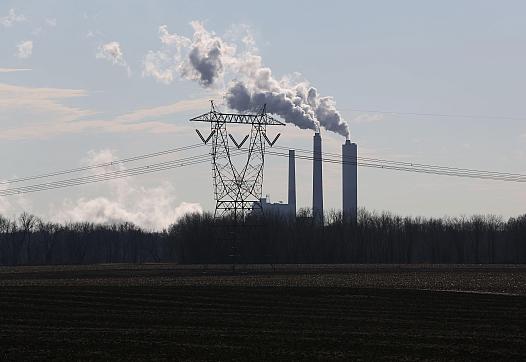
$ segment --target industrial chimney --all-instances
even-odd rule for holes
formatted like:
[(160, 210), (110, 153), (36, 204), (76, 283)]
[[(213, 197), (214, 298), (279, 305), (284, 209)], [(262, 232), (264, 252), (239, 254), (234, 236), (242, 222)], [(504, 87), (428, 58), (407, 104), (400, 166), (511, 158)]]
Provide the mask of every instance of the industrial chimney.
[(323, 225), (323, 195), (322, 172), (322, 148), (321, 137), (318, 129), (314, 135), (313, 142), (313, 202), (312, 206), (313, 210), (313, 219), (316, 224)]
[(343, 219), (347, 222), (356, 222), (357, 214), (357, 147), (356, 143), (351, 143), (350, 140), (347, 140), (342, 146), (342, 187), (343, 203), (342, 207), (343, 215)]
[(288, 204), (290, 209), (290, 213), (291, 217), (296, 217), (296, 189), (295, 166), (295, 150), (289, 150), (289, 166), (288, 189)]

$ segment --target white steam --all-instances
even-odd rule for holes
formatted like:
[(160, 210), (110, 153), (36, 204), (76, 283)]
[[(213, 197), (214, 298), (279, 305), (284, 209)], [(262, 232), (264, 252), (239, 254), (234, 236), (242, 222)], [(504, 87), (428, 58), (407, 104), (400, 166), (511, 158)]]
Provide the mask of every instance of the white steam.
[(6, 28), (11, 27), (15, 24), (17, 23), (26, 21), (27, 19), (24, 15), (20, 14), (16, 14), (15, 10), (14, 9), (10, 9), (7, 16), (1, 17), (0, 18), (0, 24), (4, 26)]
[(208, 32), (199, 21), (190, 22), (194, 32), (192, 39), (180, 35), (169, 33), (167, 25), (159, 26), (159, 37), (163, 48), (157, 51), (149, 51), (144, 60), (143, 76), (151, 76), (160, 82), (170, 84), (176, 77), (196, 81), (204, 87), (211, 87), (224, 77), (225, 69), (235, 53), (235, 48), (224, 41), (213, 32)]
[(33, 42), (30, 40), (26, 41), (24, 41), (18, 44), (17, 47), (17, 51), (15, 55), (19, 58), (22, 59), (26, 59), (30, 57), (31, 57), (33, 50)]
[[(157, 186), (148, 188), (134, 184), (133, 179), (117, 179), (108, 182), (111, 196), (90, 198), (81, 197), (75, 201), (66, 200), (56, 214), (56, 218), (63, 222), (81, 222), (85, 221), (97, 223), (119, 223), (130, 222), (149, 230), (162, 230), (175, 222), (187, 213), (203, 213), (200, 204), (183, 202), (177, 205), (174, 186), (168, 182), (164, 182)], [(90, 165), (113, 162), (114, 166), (109, 166), (106, 171), (125, 170), (124, 166), (118, 163), (111, 150), (104, 150), (97, 152), (90, 152), (84, 163)], [(97, 173), (103, 172), (100, 169)]]
[(257, 50), (253, 37), (248, 33), (242, 36), (240, 42), (227, 41), (213, 32), (207, 31), (202, 23), (195, 21), (191, 23), (194, 33), (192, 39), (176, 34), (170, 34), (165, 24), (159, 28), (159, 35), (162, 47), (159, 51), (149, 51), (144, 60), (143, 75), (152, 77), (161, 82), (168, 84), (174, 81), (177, 77), (196, 81), (202, 86), (207, 88), (217, 86), (227, 81), (224, 91), (225, 98), (229, 107), (241, 112), (258, 110), (265, 103), (268, 112), (281, 116), (286, 122), (291, 123), (303, 129), (316, 129), (321, 126), (329, 131), (335, 132), (345, 137), (349, 137), (349, 127), (336, 108), (334, 98), (327, 96), (321, 96), (318, 92), (308, 81), (287, 76), (276, 79), (269, 67), (264, 66), (262, 59)]
[(131, 72), (130, 68), (125, 60), (124, 55), (122, 51), (119, 42), (113, 41), (99, 46), (96, 56), (97, 59), (104, 59), (111, 62), (114, 65), (120, 66), (125, 68), (130, 76)]
[[(0, 216), (6, 215), (10, 210), (11, 206), (11, 205), (7, 197), (0, 197)], [(7, 189), (8, 184), (4, 183), (6, 182), (0, 179), (0, 191), (3, 191)]]
[[(31, 205), (30, 201), (22, 194), (5, 197), (7, 196), (0, 197), (0, 216), (8, 217), (12, 217), (29, 209), (30, 209)], [(0, 191), (4, 191), (8, 189), (10, 185), (8, 180), (4, 180), (0, 179)]]

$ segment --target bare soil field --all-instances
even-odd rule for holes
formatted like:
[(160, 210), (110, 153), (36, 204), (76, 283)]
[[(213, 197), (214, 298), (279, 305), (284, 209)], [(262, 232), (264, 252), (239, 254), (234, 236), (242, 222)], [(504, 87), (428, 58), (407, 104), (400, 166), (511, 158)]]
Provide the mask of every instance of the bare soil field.
[(525, 360), (526, 349), (526, 267), (511, 265), (476, 265), (462, 266), (442, 265), (410, 266), (376, 265), (318, 265), (238, 266), (234, 274), (230, 266), (182, 266), (166, 264), (126, 265), (11, 267), (0, 268), (0, 360), (341, 360)]

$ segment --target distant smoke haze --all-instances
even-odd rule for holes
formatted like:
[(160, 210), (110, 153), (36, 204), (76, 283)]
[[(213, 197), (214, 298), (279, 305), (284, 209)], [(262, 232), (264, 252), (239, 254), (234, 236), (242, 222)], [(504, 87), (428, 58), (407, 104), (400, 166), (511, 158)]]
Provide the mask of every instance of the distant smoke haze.
[[(8, 217), (22, 212), (31, 208), (31, 204), (24, 194), (19, 195), (14, 195), (10, 197), (0, 197), (0, 216), (4, 217)], [(8, 189), (10, 185), (7, 180), (0, 179), (0, 192)]]
[(21, 59), (26, 59), (31, 57), (33, 50), (33, 42), (30, 40), (26, 41), (24, 41), (20, 43), (16, 46), (17, 49), (16, 56)]
[(0, 23), (2, 26), (6, 28), (11, 27), (17, 23), (23, 22), (27, 21), (27, 19), (24, 15), (16, 13), (15, 9), (10, 9), (7, 15), (2, 17), (0, 17)]
[(0, 73), (10, 73), (17, 72), (30, 71), (33, 69), (23, 68), (0, 68)]
[(126, 61), (123, 52), (119, 43), (115, 41), (113, 41), (99, 46), (96, 56), (97, 59), (104, 59), (110, 62), (114, 65), (124, 67), (127, 71), (128, 75), (131, 75), (131, 70)]
[(144, 60), (143, 75), (152, 77), (161, 82), (168, 84), (174, 81), (177, 77), (195, 81), (205, 88), (223, 88), (226, 102), (229, 107), (240, 112), (257, 111), (265, 103), (269, 113), (278, 115), (286, 121), (302, 129), (316, 130), (320, 127), (346, 137), (350, 134), (348, 125), (336, 108), (335, 100), (329, 96), (321, 96), (316, 88), (297, 76), (287, 76), (276, 78), (269, 67), (264, 66), (262, 59), (258, 52), (253, 38), (246, 28), (239, 42), (232, 40), (228, 41), (214, 33), (207, 30), (201, 22), (193, 21), (191, 25), (194, 31), (192, 38), (170, 33), (166, 24), (159, 27), (159, 35), (162, 47), (159, 51), (149, 51)]
[(159, 36), (162, 46), (161, 50), (148, 52), (143, 62), (143, 75), (152, 77), (160, 82), (168, 84), (178, 77), (184, 79), (196, 81), (205, 88), (211, 87), (222, 81), (225, 70), (235, 53), (235, 47), (228, 44), (212, 32), (208, 32), (200, 22), (194, 21), (190, 23), (194, 31), (192, 38), (170, 33), (167, 26), (163, 25), (159, 27)]
[[(123, 178), (112, 180), (106, 183), (109, 188), (109, 196), (100, 196), (92, 198), (81, 197), (76, 200), (67, 200), (54, 212), (56, 220), (64, 222), (90, 222), (108, 224), (130, 222), (145, 229), (158, 231), (166, 228), (188, 213), (202, 213), (202, 208), (198, 203), (181, 202), (176, 204), (175, 188), (171, 183), (165, 182), (153, 187), (137, 186), (132, 179)], [(96, 173), (125, 170), (124, 164), (119, 164), (117, 159), (111, 150), (90, 151), (82, 164), (88, 166), (114, 163), (103, 170), (93, 171)]]

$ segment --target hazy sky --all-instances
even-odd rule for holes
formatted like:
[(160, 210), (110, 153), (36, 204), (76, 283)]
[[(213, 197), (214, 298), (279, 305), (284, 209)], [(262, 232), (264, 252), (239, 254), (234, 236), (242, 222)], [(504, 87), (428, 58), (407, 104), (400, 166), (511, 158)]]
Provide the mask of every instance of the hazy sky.
[[(526, 112), (523, 108), (526, 79), (526, 4), (522, 1), (322, 1), (267, 1), (254, 6), (245, 1), (4, 1), (0, 2), (0, 146), (2, 168), (0, 179), (8, 179), (192, 144), (199, 141), (188, 118), (208, 111), (208, 98), (227, 108), (223, 96), (235, 74), (229, 74), (226, 63), (224, 75), (210, 84), (187, 69), (177, 47), (192, 40), (197, 29), (242, 51), (261, 57), (261, 65), (270, 68), (274, 79), (312, 85), (323, 96), (332, 96), (362, 156), (511, 172), (526, 173)], [(24, 209), (53, 220), (130, 220), (145, 226), (162, 227), (187, 210), (214, 209), (210, 165), (202, 164), (148, 176), (0, 199), (0, 214), (13, 215)], [(359, 168), (359, 205), (371, 210), (387, 210), (406, 215), (435, 216), (490, 213), (508, 217), (526, 212), (526, 184), (425, 175)], [(267, 158), (264, 189), (273, 201), (286, 200), (286, 158)], [(324, 166), (326, 208), (341, 208), (340, 166), (328, 164)], [(298, 206), (311, 206), (311, 164), (307, 161), (297, 161)], [(281, 130), (280, 146), (311, 148), (312, 132), (289, 124)], [(325, 151), (339, 152), (345, 137), (322, 130)], [(375, 110), (477, 116), (482, 118), (399, 115), (371, 112)]]

